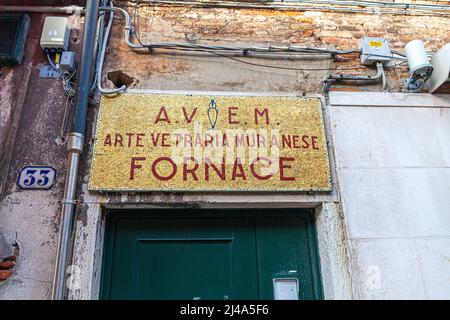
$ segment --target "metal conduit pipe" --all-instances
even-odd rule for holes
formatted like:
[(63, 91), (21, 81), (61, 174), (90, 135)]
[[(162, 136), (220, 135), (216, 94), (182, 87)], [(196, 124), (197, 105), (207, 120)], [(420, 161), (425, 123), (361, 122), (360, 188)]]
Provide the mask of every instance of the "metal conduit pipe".
[(119, 7), (114, 7), (111, 3), (111, 6), (107, 7), (103, 7), (99, 8), (102, 10), (109, 11), (118, 11), (122, 13), (124, 15), (125, 19), (125, 28), (124, 26), (125, 34), (125, 41), (128, 46), (134, 49), (136, 49), (145, 48), (141, 45), (132, 43), (131, 36), (132, 26), (132, 22), (130, 14), (124, 9)]
[(324, 86), (324, 93), (328, 93), (331, 83), (339, 81), (352, 81), (371, 82), (375, 83), (382, 79), (383, 91), (387, 86), (387, 81), (383, 66), (383, 64), (379, 62), (376, 63), (377, 70), (377, 74), (375, 75), (360, 76), (340, 74), (336, 75), (329, 74), (325, 77), (323, 82)]
[(66, 6), (62, 7), (42, 6), (12, 6), (0, 5), (0, 12), (29, 12), (52, 13), (61, 13), (72, 14), (76, 12), (82, 12), (84, 11), (84, 7), (78, 6)]
[(86, 19), (84, 32), (82, 53), (76, 92), (75, 99), (75, 130), (68, 135), (68, 168), (65, 183), (64, 195), (62, 203), (62, 210), (60, 220), (59, 238), (58, 243), (52, 294), (52, 300), (60, 300), (64, 299), (66, 270), (68, 259), (73, 220), (76, 189), (80, 156), (83, 150), (84, 138), (85, 133), (88, 103), (94, 57), (94, 53), (99, 7), (99, 0), (88, 0), (86, 8)]

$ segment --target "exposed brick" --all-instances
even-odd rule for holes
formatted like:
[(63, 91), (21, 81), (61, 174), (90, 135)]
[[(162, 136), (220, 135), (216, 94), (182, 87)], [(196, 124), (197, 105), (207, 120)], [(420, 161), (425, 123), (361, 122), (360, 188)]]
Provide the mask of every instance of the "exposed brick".
[[(170, 41), (185, 42), (187, 34), (198, 40), (197, 43), (207, 44), (248, 45), (298, 45), (331, 47), (341, 50), (357, 48), (361, 37), (365, 36), (386, 37), (392, 49), (403, 51), (406, 44), (413, 39), (425, 40), (428, 51), (436, 51), (450, 41), (450, 16), (432, 16), (414, 15), (355, 13), (308, 11), (295, 11), (248, 9), (198, 8), (167, 5), (169, 6), (142, 6), (139, 10), (141, 27), (140, 33), (145, 42)], [(118, 21), (114, 26), (112, 38), (110, 42), (110, 54), (106, 56), (105, 71), (124, 70), (143, 84), (149, 83), (156, 74), (171, 76), (197, 72), (192, 61), (155, 54), (151, 59), (146, 55), (138, 55), (123, 43), (123, 22)], [(386, 70), (391, 91), (403, 90), (405, 77), (407, 77), (407, 64), (398, 68)], [(334, 62), (331, 67), (361, 67), (359, 56), (345, 56), (346, 60), (338, 63)], [(321, 91), (322, 87), (320, 76), (315, 80), (302, 83), (299, 91)], [(364, 74), (373, 72), (371, 68), (363, 69), (351, 70), (351, 74)], [(313, 74), (309, 74), (310, 78), (315, 78)]]
[(15, 255), (11, 255), (11, 256), (4, 258), (3, 261), (16, 261), (16, 257)]
[(15, 262), (8, 260), (1, 262), (0, 265), (0, 269), (7, 270), (7, 269), (11, 269), (15, 266)]
[(10, 270), (0, 270), (0, 281), (3, 281), (7, 279), (12, 275), (12, 271)]

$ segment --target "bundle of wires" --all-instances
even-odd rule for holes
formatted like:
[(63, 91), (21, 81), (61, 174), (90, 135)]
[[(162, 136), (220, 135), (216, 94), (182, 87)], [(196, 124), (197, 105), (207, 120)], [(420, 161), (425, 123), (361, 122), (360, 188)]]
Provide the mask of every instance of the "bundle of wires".
[(58, 74), (62, 81), (63, 87), (63, 89), (68, 98), (73, 98), (75, 95), (75, 89), (76, 85), (75, 78), (76, 70), (72, 71), (74, 72), (62, 71), (59, 67), (59, 63), (60, 53), (56, 53), (55, 56), (55, 61), (53, 61), (49, 52), (46, 53), (46, 54), (48, 62), (52, 67)]
[[(46, 52), (47, 59), (52, 68), (57, 72), (59, 77), (62, 81), (62, 85), (66, 98), (64, 117), (60, 135), (61, 140), (64, 142), (68, 124), (68, 117), (69, 117), (76, 91), (76, 69), (71, 72), (60, 70), (59, 63), (60, 53), (56, 51), (54, 61), (52, 57), (52, 53)], [(98, 41), (96, 49), (96, 63), (95, 70), (90, 88), (90, 95), (92, 96), (95, 92), (97, 81), (101, 79), (101, 68), (98, 66), (103, 59), (100, 59), (104, 42), (104, 26), (105, 12), (101, 12), (99, 17), (98, 36)], [(106, 0), (102, 0), (102, 6), (106, 6), (108, 1)], [(89, 103), (93, 106), (94, 100), (89, 98)]]

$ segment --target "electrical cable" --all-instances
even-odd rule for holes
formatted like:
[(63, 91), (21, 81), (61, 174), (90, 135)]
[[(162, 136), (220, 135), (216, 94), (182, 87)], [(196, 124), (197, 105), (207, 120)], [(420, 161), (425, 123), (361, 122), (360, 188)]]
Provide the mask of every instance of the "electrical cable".
[(356, 53), (360, 53), (360, 49), (342, 50), (335, 50), (324, 48), (315, 48), (304, 46), (290, 46), (284, 47), (278, 46), (256, 47), (258, 46), (248, 47), (236, 46), (214, 45), (207, 45), (187, 43), (177, 42), (157, 42), (155, 43), (145, 44), (141, 47), (149, 49), (154, 49), (163, 48), (168, 49), (176, 47), (180, 48), (189, 49), (221, 50), (224, 51), (236, 51), (241, 52), (245, 54), (249, 52), (260, 53), (278, 53), (282, 52), (301, 53), (325, 53), (333, 55), (342, 55)]
[[(111, 31), (114, 18), (114, 9), (116, 9), (114, 6), (113, 1), (109, 1), (111, 12), (110, 10), (108, 24), (105, 32), (102, 46), (99, 60), (98, 64), (98, 68), (97, 87), (100, 92), (104, 94), (116, 94), (124, 91), (127, 87), (123, 84), (120, 88), (112, 89), (104, 89), (102, 86), (102, 76), (103, 64), (108, 43), (109, 37)], [(116, 8), (119, 9), (121, 8)]]
[[(140, 29), (140, 21), (137, 9), (141, 0), (137, 0), (134, 9), (134, 13), (133, 20), (135, 24), (134, 31), (135, 37), (142, 46), (152, 49), (155, 45), (163, 49), (169, 49), (185, 51), (205, 52), (234, 60), (239, 62), (263, 67), (302, 71), (316, 71), (347, 70), (367, 69), (364, 67), (354, 67), (335, 69), (326, 68), (322, 69), (311, 69), (287, 68), (261, 64), (251, 63), (219, 53), (214, 52), (210, 50), (198, 49), (201, 46), (186, 44), (182, 44), (182, 48), (178, 48), (176, 43), (171, 43), (148, 45), (144, 45), (141, 40), (139, 31)], [(239, 53), (243, 53), (247, 56), (249, 51), (260, 52), (264, 50), (269, 52), (272, 54), (276, 54), (290, 52), (294, 52), (299, 55), (304, 54), (311, 55), (310, 50), (317, 51), (315, 55), (324, 54), (328, 55), (331, 54), (336, 54), (358, 53), (361, 51), (357, 49), (336, 51), (329, 51), (329, 49), (301, 47), (273, 47), (261, 48), (225, 47), (215, 47), (216, 50), (225, 49)], [(300, 50), (305, 50), (306, 52), (299, 53)], [(172, 45), (176, 45), (173, 48)], [(192, 49), (188, 48), (192, 46)]]
[[(109, 10), (120, 11), (125, 17), (125, 39), (127, 43), (132, 49), (176, 49), (181, 48), (186, 50), (191, 49), (196, 52), (199, 49), (210, 51), (216, 50), (219, 51), (226, 51), (239, 52), (246, 55), (250, 52), (259, 53), (310, 53), (314, 53), (331, 54), (333, 57), (337, 55), (343, 55), (357, 53), (361, 53), (361, 49), (338, 50), (334, 50), (326, 48), (320, 48), (304, 46), (269, 46), (265, 47), (255, 46), (250, 47), (217, 45), (208, 45), (177, 42), (158, 42), (146, 44), (143, 44), (138, 34), (135, 33), (135, 38), (138, 40), (139, 44), (133, 44), (130, 38), (132, 28), (130, 15), (126, 10), (116, 7), (102, 7), (101, 10)], [(391, 56), (372, 54), (370, 55), (402, 60), (406, 59), (403, 53), (396, 52), (392, 52), (398, 56), (390, 55)]]
[[(297, 0), (291, 5), (294, 6), (301, 4), (310, 4), (327, 5), (346, 6), (363, 7), (388, 8), (410, 10), (410, 9), (425, 10), (450, 10), (450, 5), (430, 4), (406, 3), (402, 2), (402, 3), (382, 1), (354, 0)], [(199, 1), (193, 0), (189, 1), (171, 0), (147, 0), (146, 3), (174, 2), (184, 2), (213, 3), (227, 3), (227, 1)], [(284, 1), (266, 1), (265, 4), (274, 6)], [(130, 2), (141, 2), (136, 0)]]
[(64, 141), (65, 141), (66, 132), (69, 121), (68, 122), (70, 112), (73, 104), (72, 103), (72, 99), (68, 96), (66, 97), (65, 108), (63, 118), (63, 122), (61, 127), (60, 136), (61, 140)]
[(48, 61), (51, 67), (60, 74), (60, 72), (52, 60), (49, 53), (47, 51), (46, 56)]
[[(92, 95), (94, 91), (97, 87), (97, 83), (99, 75), (99, 64), (101, 52), (102, 46), (103, 48), (104, 34), (104, 29), (105, 13), (104, 11), (100, 11), (100, 15), (98, 33), (98, 38), (97, 49), (95, 67), (94, 78), (91, 87), (90, 92)], [(106, 6), (108, 2), (108, 0), (102, 0), (101, 6)]]
[(438, 16), (448, 15), (448, 11), (450, 10), (450, 6), (446, 5), (431, 5), (407, 3), (397, 3), (366, 1), (324, 0), (298, 0), (292, 3), (288, 3), (281, 1), (269, 1), (261, 3), (243, 3), (227, 1), (199, 1), (193, 0), (189, 1), (183, 0), (147, 0), (142, 4), (153, 5), (170, 5), (211, 8), (227, 8), (244, 9), (248, 8), (261, 9), (284, 10), (317, 10), (335, 12), (367, 13), (374, 14), (386, 13), (391, 14), (416, 14)]
[[(285, 70), (300, 71), (330, 71), (337, 70), (335, 71), (344, 70), (364, 70), (368, 68), (364, 67), (345, 67), (337, 69), (327, 68), (301, 68), (287, 67), (255, 63), (243, 60), (224, 54), (214, 51), (208, 50), (198, 49), (194, 51), (204, 52), (212, 54), (229, 59), (235, 61), (245, 64), (260, 67), (270, 68), (277, 69)], [(174, 50), (178, 50), (185, 51), (184, 49), (180, 48), (173, 48)], [(187, 51), (191, 51), (195, 49), (190, 49)]]
[(102, 7), (101, 10), (114, 11), (120, 11), (125, 17), (125, 40), (128, 46), (134, 49), (147, 49), (164, 48), (168, 49), (176, 47), (178, 48), (193, 49), (218, 50), (240, 51), (245, 54), (249, 52), (265, 53), (284, 52), (295, 52), (318, 53), (328, 53), (332, 55), (342, 55), (346, 54), (359, 53), (360, 49), (340, 50), (335, 50), (324, 48), (313, 48), (305, 46), (293, 46), (283, 47), (277, 46), (259, 47), (255, 46), (251, 47), (229, 46), (221, 45), (204, 45), (188, 43), (168, 42), (159, 42), (147, 44), (142, 44), (139, 39), (140, 44), (134, 44), (131, 39), (131, 31), (132, 29), (131, 18), (128, 12), (122, 8), (116, 7)]
[(341, 74), (335, 75), (330, 74), (326, 75), (323, 81), (324, 87), (324, 93), (327, 94), (330, 86), (330, 82), (343, 81), (351, 81), (372, 82), (376, 82), (381, 79), (383, 84), (383, 89), (387, 88), (387, 81), (382, 63), (378, 62), (376, 64), (377, 70), (377, 74), (375, 75), (360, 76), (350, 75)]
[(48, 61), (52, 68), (57, 72), (59, 77), (61, 78), (63, 86), (63, 89), (66, 95), (72, 98), (75, 94), (75, 83), (70, 80), (75, 76), (76, 70), (71, 73), (67, 72), (62, 72), (59, 68), (53, 61), (51, 58), (49, 53), (47, 51), (46, 56)]

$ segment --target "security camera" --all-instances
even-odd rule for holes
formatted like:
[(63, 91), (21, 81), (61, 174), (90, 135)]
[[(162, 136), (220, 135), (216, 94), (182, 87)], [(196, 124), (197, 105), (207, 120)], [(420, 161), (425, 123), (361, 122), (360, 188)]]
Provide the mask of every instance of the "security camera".
[(410, 71), (410, 75), (406, 82), (406, 88), (408, 92), (417, 92), (423, 88), (428, 79), (432, 76), (433, 72), (433, 65), (429, 62), (428, 55), (425, 48), (424, 43), (420, 40), (413, 40), (406, 45), (405, 50), (408, 63)]

